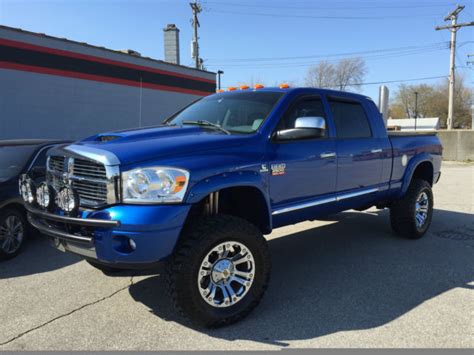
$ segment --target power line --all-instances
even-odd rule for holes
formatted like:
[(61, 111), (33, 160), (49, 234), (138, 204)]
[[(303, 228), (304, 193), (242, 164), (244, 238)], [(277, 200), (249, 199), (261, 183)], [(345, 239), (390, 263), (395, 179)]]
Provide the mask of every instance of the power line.
[(209, 58), (206, 60), (211, 61), (235, 63), (233, 62), (252, 62), (275, 61), (289, 60), (310, 59), (320, 58), (337, 57), (358, 55), (369, 54), (373, 54), (389, 52), (395, 52), (411, 50), (418, 50), (436, 48), (448, 48), (446, 42), (436, 42), (431, 44), (418, 46), (410, 46), (396, 47), (363, 51), (348, 52), (344, 52), (329, 54), (324, 54), (301, 56), (272, 57), (243, 58), (228, 58), (230, 59), (222, 58)]
[[(316, 64), (321, 61), (305, 61), (307, 62), (285, 63), (263, 63), (253, 64), (249, 63), (243, 64), (221, 64), (223, 63), (209, 65), (213, 67), (236, 68), (254, 68), (257, 64), (259, 68), (275, 68), (296, 67), (307, 66)], [(347, 57), (345, 58), (362, 58), (366, 60), (374, 60), (387, 59), (420, 54), (424, 54), (432, 52), (446, 49), (446, 46), (441, 48), (435, 48), (418, 50), (401, 52), (383, 54), (369, 55), (365, 56)], [(326, 61), (332, 63), (339, 61), (341, 59), (331, 59)]]
[(208, 11), (221, 14), (243, 15), (252, 16), (272, 17), (283, 18), (306, 18), (310, 19), (331, 20), (372, 20), (399, 19), (401, 18), (406, 19), (433, 18), (439, 16), (438, 14), (428, 15), (418, 15), (415, 17), (408, 17), (405, 15), (376, 16), (320, 16), (297, 14), (286, 14), (266, 13), (262, 13), (235, 11), (219, 10), (209, 9)]
[(378, 3), (371, 6), (362, 6), (358, 5), (354, 6), (348, 6), (345, 3), (344, 7), (340, 7), (334, 6), (338, 4), (331, 3), (331, 7), (325, 6), (286, 6), (264, 5), (258, 4), (222, 2), (212, 1), (205, 1), (206, 4), (212, 4), (220, 6), (252, 8), (275, 9), (283, 9), (306, 10), (337, 10), (360, 9), (402, 9), (423, 8), (444, 7), (453, 5), (452, 3), (438, 4), (430, 4), (400, 5), (387, 5), (382, 6)]
[[(394, 83), (411, 82), (415, 81), (432, 80), (446, 78), (446, 76), (445, 75), (441, 75), (439, 76), (426, 77), (414, 78), (404, 79), (392, 80), (382, 81), (372, 82), (356, 83), (352, 85), (354, 86), (359, 86), (376, 85)], [(321, 87), (321, 88), (325, 89), (329, 89), (333, 87), (330, 86)], [(227, 88), (229, 87), (224, 87)]]
[(376, 85), (382, 84), (395, 83), (404, 82), (408, 82), (426, 80), (431, 80), (445, 78), (447, 77), (444, 75), (442, 76), (425, 77), (419, 78), (403, 79), (397, 80), (393, 80), (383, 81), (373, 82), (359, 83), (353, 84), (356, 86)]

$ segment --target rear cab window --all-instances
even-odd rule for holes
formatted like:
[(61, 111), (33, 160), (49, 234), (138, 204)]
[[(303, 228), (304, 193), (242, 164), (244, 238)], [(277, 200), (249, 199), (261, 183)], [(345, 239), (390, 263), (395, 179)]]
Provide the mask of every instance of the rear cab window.
[(336, 129), (336, 135), (338, 139), (345, 139), (368, 138), (372, 137), (372, 129), (367, 115), (361, 103), (357, 101), (340, 98), (329, 98), (329, 103)]

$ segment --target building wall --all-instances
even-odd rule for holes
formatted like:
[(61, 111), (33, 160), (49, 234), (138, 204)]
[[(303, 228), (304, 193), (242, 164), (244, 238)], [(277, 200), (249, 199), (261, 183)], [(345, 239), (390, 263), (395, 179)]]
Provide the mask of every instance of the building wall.
[(474, 130), (443, 130), (438, 132), (439, 137), (443, 146), (443, 160), (460, 161), (474, 161)]
[[(63, 40), (11, 30), (0, 26), (0, 45), (4, 50), (0, 50), (0, 139), (29, 138), (49, 138), (80, 139), (93, 134), (107, 131), (155, 125), (190, 102), (215, 91), (215, 73), (194, 70), (189, 68), (120, 53)], [(54, 52), (44, 52), (42, 48), (50, 49)], [(22, 42), (27, 46), (21, 49)]]

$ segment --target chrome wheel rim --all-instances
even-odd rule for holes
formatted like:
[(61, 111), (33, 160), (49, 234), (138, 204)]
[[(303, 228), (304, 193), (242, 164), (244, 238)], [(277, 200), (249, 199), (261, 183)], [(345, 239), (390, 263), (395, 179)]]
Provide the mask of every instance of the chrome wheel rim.
[(416, 201), (415, 211), (415, 215), (416, 225), (418, 229), (422, 229), (426, 223), (428, 217), (429, 205), (429, 200), (428, 196), (426, 192), (421, 192)]
[(0, 226), (0, 246), (3, 252), (7, 254), (12, 254), (16, 252), (20, 247), (23, 240), (24, 234), (24, 227), (22, 221), (16, 216), (12, 215), (5, 218)]
[(245, 245), (239, 242), (233, 241), (228, 241), (217, 245), (204, 257), (199, 268), (197, 280), (199, 292), (204, 301), (210, 305), (217, 308), (229, 307), (234, 305), (241, 301), (251, 288), (255, 277), (255, 263), (253, 255)]

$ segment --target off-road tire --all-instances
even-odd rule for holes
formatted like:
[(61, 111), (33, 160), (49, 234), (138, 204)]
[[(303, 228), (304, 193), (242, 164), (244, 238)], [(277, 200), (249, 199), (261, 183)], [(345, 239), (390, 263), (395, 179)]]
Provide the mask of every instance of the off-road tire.
[[(390, 208), (390, 220), (392, 229), (400, 236), (410, 239), (419, 239), (426, 233), (431, 223), (433, 210), (433, 195), (431, 186), (427, 181), (419, 179), (413, 179), (405, 195), (400, 199), (394, 202)], [(426, 221), (422, 227), (418, 229), (416, 222), (416, 202), (418, 198), (424, 191), (427, 194), (429, 203)]]
[[(213, 328), (224, 326), (237, 322), (246, 316), (258, 305), (268, 285), (271, 267), (271, 259), (267, 243), (259, 229), (245, 220), (232, 216), (219, 214), (215, 216), (204, 217), (185, 226), (182, 234), (173, 254), (167, 265), (167, 272), (169, 291), (173, 302), (178, 311), (197, 325)], [(244, 244), (253, 255), (255, 262), (255, 274), (252, 286), (244, 297), (234, 305), (224, 308), (217, 308), (206, 303), (199, 293), (197, 281), (199, 268), (204, 257), (214, 247), (226, 241), (235, 241)]]
[(3, 223), (7, 217), (12, 216), (16, 217), (21, 223), (23, 227), (23, 237), (20, 246), (12, 253), (6, 253), (0, 246), (0, 261), (5, 260), (11, 259), (18, 255), (21, 251), (25, 243), (25, 240), (30, 233), (31, 229), (23, 213), (17, 209), (13, 208), (8, 208), (0, 212), (0, 227)]

